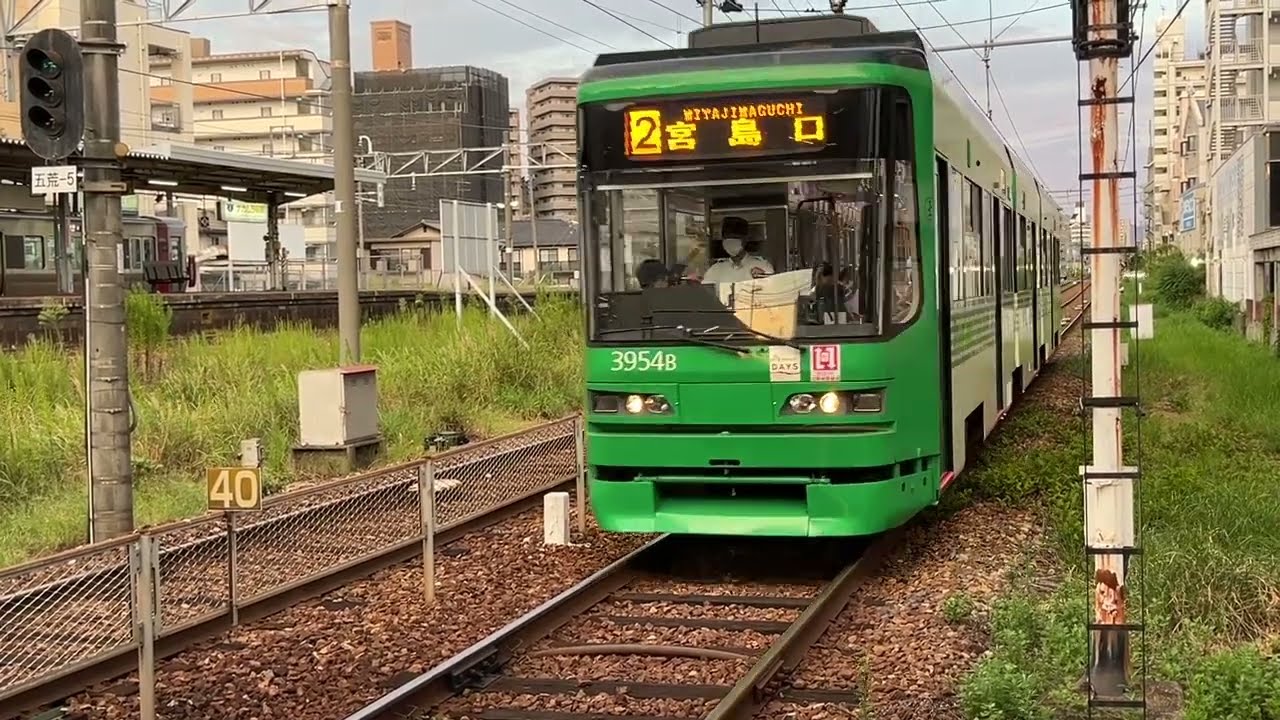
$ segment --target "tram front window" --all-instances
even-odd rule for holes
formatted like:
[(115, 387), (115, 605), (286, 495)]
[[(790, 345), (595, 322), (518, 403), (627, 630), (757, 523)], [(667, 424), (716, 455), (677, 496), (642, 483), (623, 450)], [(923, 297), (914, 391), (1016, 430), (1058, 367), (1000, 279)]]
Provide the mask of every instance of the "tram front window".
[(596, 338), (616, 342), (652, 340), (678, 334), (736, 335), (736, 339), (865, 337), (882, 333), (885, 322), (906, 322), (920, 303), (913, 176), (909, 163), (897, 162), (893, 172), (895, 192), (885, 193), (885, 160), (859, 162), (847, 175), (813, 181), (780, 181), (755, 184), (667, 188), (641, 187), (594, 191), (589, 195), (590, 224), (587, 230), (595, 246), (593, 333)]

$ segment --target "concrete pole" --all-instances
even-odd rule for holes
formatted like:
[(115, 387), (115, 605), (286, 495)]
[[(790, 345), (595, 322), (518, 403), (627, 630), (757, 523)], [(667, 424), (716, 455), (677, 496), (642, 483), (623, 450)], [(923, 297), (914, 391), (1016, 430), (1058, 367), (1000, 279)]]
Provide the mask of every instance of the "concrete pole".
[(120, 156), (126, 152), (120, 145), (118, 53), (124, 48), (117, 41), (115, 0), (81, 0), (80, 42), (84, 56), (87, 99), (83, 160), (85, 205), (82, 223), (86, 247), (86, 286), (91, 301), (86, 308), (87, 333), (91, 341), (85, 349), (89, 372), (89, 439), (91, 498), (90, 541), (97, 542), (128, 534), (134, 530), (128, 356), (124, 290), (116, 261), (122, 237), (121, 196), (126, 188), (121, 179)]
[(536, 208), (534, 202), (534, 185), (531, 174), (531, 180), (529, 184), (529, 215), (531, 235), (531, 240), (533, 256), (533, 279), (535, 287), (539, 285), (540, 273), (540, 263), (538, 239), (538, 220)]
[(330, 0), (328, 11), (332, 86), (331, 91), (335, 181), (335, 206), (337, 242), (339, 334), (340, 344), (340, 365), (357, 364), (361, 359), (356, 214), (354, 133), (350, 47), (350, 0)]
[(703, 27), (709, 27), (713, 24), (714, 18), (714, 4), (715, 0), (703, 0)]
[[(1086, 545), (1092, 547), (1129, 547), (1134, 545), (1133, 480), (1124, 476), (1122, 408), (1106, 404), (1092, 406), (1093, 458), (1085, 480)], [(1092, 180), (1092, 247), (1102, 249), (1118, 245), (1120, 227), (1118, 189), (1119, 160), (1117, 103), (1107, 102), (1088, 106), (1092, 173), (1107, 176)], [(1094, 617), (1097, 624), (1127, 624), (1126, 562), (1123, 554), (1094, 555), (1095, 573)], [(1125, 631), (1096, 631), (1094, 641), (1095, 651), (1090, 663), (1090, 678), (1098, 695), (1120, 695), (1119, 688), (1126, 684), (1130, 657), (1128, 635)], [(1121, 398), (1121, 328), (1113, 327), (1091, 328), (1092, 392), (1093, 398)], [(1121, 319), (1120, 286), (1120, 256), (1113, 252), (1091, 253), (1091, 320), (1096, 323), (1118, 323)], [(1113, 56), (1089, 59), (1090, 92), (1095, 101), (1117, 97), (1118, 59)], [(1117, 0), (1092, 0), (1090, 25), (1117, 23)], [(1115, 30), (1093, 31), (1094, 38), (1114, 37)]]

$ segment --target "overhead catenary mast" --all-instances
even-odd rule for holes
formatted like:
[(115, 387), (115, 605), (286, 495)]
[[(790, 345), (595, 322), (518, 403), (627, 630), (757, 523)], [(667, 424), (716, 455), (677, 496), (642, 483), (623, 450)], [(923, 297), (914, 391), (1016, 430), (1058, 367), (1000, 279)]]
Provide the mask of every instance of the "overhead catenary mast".
[(1092, 359), (1091, 393), (1081, 399), (1082, 410), (1091, 417), (1092, 461), (1080, 470), (1083, 477), (1085, 549), (1094, 567), (1093, 600), (1088, 627), (1092, 652), (1088, 666), (1089, 712), (1096, 708), (1145, 708), (1141, 689), (1136, 699), (1130, 696), (1131, 633), (1143, 630), (1130, 605), (1129, 581), (1132, 558), (1140, 553), (1136, 539), (1134, 489), (1139, 477), (1138, 467), (1125, 465), (1123, 454), (1123, 409), (1138, 407), (1138, 397), (1122, 394), (1122, 329), (1136, 329), (1136, 321), (1121, 321), (1120, 282), (1121, 257), (1136, 252), (1132, 242), (1120, 244), (1119, 182), (1136, 179), (1136, 171), (1120, 169), (1118, 107), (1125, 103), (1134, 109), (1133, 96), (1119, 96), (1119, 59), (1131, 57), (1134, 38), (1129, 0), (1072, 0), (1074, 46), (1078, 61), (1088, 63), (1088, 80), (1079, 104), (1085, 116), (1090, 172), (1080, 172), (1081, 183), (1090, 183), (1093, 217), (1091, 246), (1081, 248), (1082, 258), (1088, 258), (1091, 272), (1090, 316), (1083, 325)]

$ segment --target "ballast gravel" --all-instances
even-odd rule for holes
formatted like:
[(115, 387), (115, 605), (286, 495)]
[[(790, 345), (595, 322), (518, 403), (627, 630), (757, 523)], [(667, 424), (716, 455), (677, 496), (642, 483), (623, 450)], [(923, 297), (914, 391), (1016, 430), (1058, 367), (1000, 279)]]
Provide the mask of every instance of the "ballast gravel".
[[(157, 709), (163, 720), (266, 720), (273, 718), (328, 720), (345, 717), (404, 681), (465, 648), (653, 538), (649, 536), (602, 534), (590, 520), (587, 537), (573, 546), (545, 547), (540, 510), (531, 510), (437, 549), (437, 603), (429, 606), (424, 599), (422, 565), (416, 561), (402, 564), (184, 651), (158, 664)], [(138, 717), (137, 674), (77, 694), (70, 702), (71, 719), (113, 720)]]

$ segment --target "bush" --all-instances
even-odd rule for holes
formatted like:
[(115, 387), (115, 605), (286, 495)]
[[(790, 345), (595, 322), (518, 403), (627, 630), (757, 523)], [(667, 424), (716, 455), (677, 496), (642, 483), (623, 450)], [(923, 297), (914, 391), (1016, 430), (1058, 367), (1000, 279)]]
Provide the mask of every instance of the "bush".
[(1222, 298), (1207, 298), (1196, 301), (1193, 307), (1193, 313), (1198, 320), (1209, 327), (1218, 330), (1229, 330), (1233, 328), (1239, 314), (1236, 304)]
[(1015, 663), (999, 658), (989, 658), (981, 663), (971, 676), (964, 681), (961, 690), (961, 697), (964, 715), (967, 720), (1033, 720), (1046, 717), (1040, 703), (1039, 692), (1032, 674), (1022, 669)]
[(1185, 716), (1187, 720), (1250, 720), (1280, 717), (1280, 658), (1266, 658), (1255, 647), (1248, 646), (1222, 652), (1207, 658), (1192, 678), (1188, 693), (1189, 697)]
[(143, 375), (147, 379), (153, 376), (155, 369), (153, 362), (157, 352), (168, 338), (172, 323), (172, 310), (161, 295), (138, 289), (130, 289), (126, 296), (126, 326), (130, 342), (141, 350)]
[(1179, 253), (1175, 252), (1150, 259), (1148, 263), (1148, 273), (1154, 298), (1156, 302), (1172, 309), (1188, 309), (1196, 299), (1204, 295), (1205, 283), (1204, 267), (1195, 267)]

